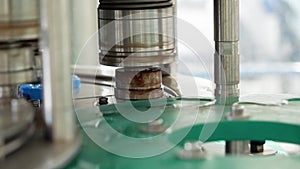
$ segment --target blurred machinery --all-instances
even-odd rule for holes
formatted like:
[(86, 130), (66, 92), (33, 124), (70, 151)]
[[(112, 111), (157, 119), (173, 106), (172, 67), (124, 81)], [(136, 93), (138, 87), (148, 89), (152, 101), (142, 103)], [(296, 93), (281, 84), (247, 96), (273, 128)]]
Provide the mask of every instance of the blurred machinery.
[(27, 102), (21, 99), (18, 99), (18, 85), (24, 83), (33, 82), (36, 80), (35, 61), (35, 51), (37, 50), (39, 33), (39, 24), (38, 1), (7, 1), (3, 0), (1, 3), (0, 31), (1, 29), (0, 38), (1, 80), (0, 84), (1, 96), (0, 100), (1, 104), (1, 142), (3, 146), (1, 156), (2, 157), (14, 151), (21, 146), (30, 135), (32, 135), (34, 126), (32, 125), (34, 114), (32, 107)]
[[(69, 7), (69, 1), (59, 1), (55, 2), (51, 1), (27, 0), (0, 0), (0, 40), (1, 78), (0, 119), (1, 136), (0, 157), (5, 160), (1, 164), (1, 168), (56, 168), (72, 157), (80, 145), (79, 137), (76, 131), (72, 105), (71, 88), (65, 89), (66, 86), (71, 86), (70, 69), (70, 41), (69, 34), (70, 30), (68, 24), (62, 27), (61, 24), (70, 20)], [(43, 112), (38, 109), (34, 110), (31, 103), (20, 97), (18, 91), (19, 85), (26, 83), (40, 83), (43, 78), (44, 98), (42, 104)], [(43, 58), (43, 77), (41, 75), (41, 60), (40, 51), (42, 52)], [(16, 152), (24, 143), (26, 145), (21, 152)], [(37, 161), (28, 164), (28, 160), (33, 158)], [(10, 157), (8, 156), (13, 153), (16, 153)], [(19, 165), (16, 161), (20, 161)]]
[[(75, 32), (80, 28), (73, 25), (77, 17), (70, 9), (79, 3), (69, 0), (0, 0), (0, 159), (0, 168), (98, 168), (146, 168), (259, 168), (268, 166), (273, 168), (296, 167), (300, 165), (299, 155), (290, 155), (299, 152), (299, 146), (276, 142), (300, 144), (299, 101), (298, 96), (284, 95), (256, 95), (240, 98), (239, 93), (240, 70), (239, 65), (239, 0), (214, 0), (214, 24), (215, 50), (214, 61), (214, 78), (215, 86), (214, 97), (186, 97), (179, 84), (176, 69), (178, 49), (177, 36), (176, 0), (100, 0), (98, 8), (92, 5), (98, 13), (97, 49), (92, 55), (98, 58), (100, 70), (73, 66), (73, 73), (78, 74), (83, 83), (79, 85), (79, 79), (73, 79), (73, 93), (71, 78), (71, 56), (74, 55), (75, 41), (82, 32)], [(284, 151), (283, 145), (292, 146), (296, 151)], [(191, 84), (190, 90), (196, 90), (188, 77), (182, 79)], [(86, 19), (87, 26), (97, 21)], [(256, 158), (262, 155), (266, 158)]]

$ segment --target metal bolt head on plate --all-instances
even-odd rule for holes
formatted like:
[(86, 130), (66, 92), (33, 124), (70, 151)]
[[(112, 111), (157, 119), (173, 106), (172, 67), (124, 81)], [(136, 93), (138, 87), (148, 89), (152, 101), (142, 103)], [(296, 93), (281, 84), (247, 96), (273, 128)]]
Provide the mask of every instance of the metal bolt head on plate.
[(153, 133), (151, 134), (160, 133), (166, 132), (170, 129), (167, 126), (163, 125), (164, 123), (163, 119), (157, 119), (155, 120), (154, 120), (148, 123), (144, 126), (141, 127), (140, 130), (141, 131), (144, 133)]
[(184, 149), (178, 152), (177, 156), (181, 159), (203, 159), (207, 157), (207, 154), (202, 146), (202, 142), (197, 141), (195, 142), (186, 142), (184, 145)]
[(234, 104), (231, 108), (231, 112), (226, 115), (226, 119), (229, 120), (247, 119), (250, 117), (249, 115), (244, 112), (245, 107), (242, 105), (238, 104)]

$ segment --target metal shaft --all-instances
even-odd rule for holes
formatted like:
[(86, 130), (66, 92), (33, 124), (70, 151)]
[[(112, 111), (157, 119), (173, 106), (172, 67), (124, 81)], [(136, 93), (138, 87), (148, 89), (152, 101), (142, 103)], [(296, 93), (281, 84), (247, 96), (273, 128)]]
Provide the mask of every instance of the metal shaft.
[(245, 155), (250, 153), (249, 145), (249, 141), (227, 141), (226, 144), (226, 154), (237, 155)]
[[(249, 145), (250, 141), (246, 140), (244, 141), (226, 141), (226, 154), (237, 155), (242, 155), (249, 154), (250, 152)], [(250, 118), (244, 112), (244, 105), (234, 104), (231, 109), (230, 116), (227, 116), (227, 120), (232, 120), (245, 119)]]
[(166, 64), (174, 63), (176, 56), (175, 21), (174, 17), (175, 13), (174, 5), (172, 0), (155, 1), (151, 0), (125, 0), (121, 1), (113, 0), (100, 0), (98, 11), (99, 23), (99, 37), (100, 63), (106, 65), (112, 66), (133, 67), (148, 66)]
[(239, 0), (214, 0), (214, 26), (215, 48), (216, 52), (215, 57), (215, 84), (216, 82), (215, 96), (218, 98), (225, 98), (227, 99), (226, 103), (231, 104), (229, 98), (239, 97), (239, 90), (238, 86), (239, 82), (239, 55), (238, 51), (239, 31)]
[(41, 45), (43, 52), (43, 70), (44, 76), (43, 80), (44, 88), (44, 110), (46, 123), (51, 132), (53, 141), (65, 142), (73, 140), (75, 136), (75, 127), (74, 112), (72, 103), (71, 82), (70, 62), (71, 58), (71, 39), (70, 32), (71, 34), (70, 13), (70, 0), (41, 0), (41, 22), (42, 36)]

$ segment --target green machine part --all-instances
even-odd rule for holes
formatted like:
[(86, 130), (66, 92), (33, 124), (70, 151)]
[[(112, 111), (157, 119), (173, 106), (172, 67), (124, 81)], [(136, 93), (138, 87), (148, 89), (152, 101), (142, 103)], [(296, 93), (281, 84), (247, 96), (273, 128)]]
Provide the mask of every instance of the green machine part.
[[(181, 159), (177, 157), (177, 153), (183, 148), (183, 144), (187, 141), (197, 141), (210, 142), (224, 140), (269, 140), (296, 144), (300, 145), (300, 100), (296, 98), (284, 96), (268, 97), (258, 95), (253, 97), (257, 102), (245, 99), (239, 103), (245, 105), (245, 112), (249, 115), (249, 119), (227, 121), (224, 117), (229, 108), (225, 106), (215, 105), (214, 100), (208, 99), (196, 99), (170, 98), (162, 100), (158, 99), (150, 103), (146, 101), (125, 102), (116, 104), (77, 110), (76, 113), (82, 131), (83, 143), (80, 151), (73, 161), (64, 167), (68, 169), (159, 169), (193, 169), (197, 168), (210, 169), (242, 169), (265, 168), (279, 169), (286, 168), (300, 168), (300, 155), (292, 155), (252, 156), (248, 155), (240, 156), (209, 156), (205, 158), (195, 160)], [(130, 116), (132, 107), (139, 110), (143, 116), (143, 112), (151, 113), (151, 111), (163, 110), (158, 118), (163, 119), (165, 125), (169, 127), (164, 133), (145, 133), (140, 130), (146, 124), (134, 122), (130, 118), (135, 117), (134, 115)], [(277, 104), (274, 98), (280, 101), (285, 101), (284, 104)], [(265, 101), (271, 97), (271, 101)]]

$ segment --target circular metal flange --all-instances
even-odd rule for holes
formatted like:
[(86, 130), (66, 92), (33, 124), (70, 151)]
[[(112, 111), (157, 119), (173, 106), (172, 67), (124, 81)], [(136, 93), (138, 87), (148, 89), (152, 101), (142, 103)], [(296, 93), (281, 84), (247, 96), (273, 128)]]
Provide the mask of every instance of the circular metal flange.
[(27, 40), (38, 39), (39, 35), (39, 0), (1, 0), (0, 13), (1, 17), (0, 18), (0, 42), (15, 41), (20, 41)]
[(100, 0), (100, 3), (99, 8), (104, 9), (144, 9), (152, 9), (168, 7), (172, 6), (173, 4), (172, 0)]
[(34, 111), (32, 107), (26, 100), (20, 99), (0, 99), (0, 138), (7, 138), (11, 137), (17, 133), (24, 130), (25, 129), (33, 122), (34, 115)]
[(0, 155), (0, 157), (4, 157), (16, 151), (21, 148), (21, 146), (25, 144), (33, 135), (35, 130), (34, 124), (32, 124), (27, 127), (27, 128), (12, 136), (10, 137), (12, 138), (7, 138), (2, 140), (3, 142), (0, 148), (0, 152), (2, 152)]
[(4, 23), (0, 23), (0, 42), (15, 41), (23, 41), (27, 40), (38, 39), (39, 37), (39, 23), (36, 21), (25, 21), (27, 22), (22, 22)]
[(150, 66), (162, 64), (167, 64), (175, 62), (176, 55), (176, 51), (174, 48), (174, 50), (162, 52), (157, 52), (152, 55), (150, 55), (146, 52), (142, 53), (133, 53), (135, 54), (129, 53), (118, 53), (118, 55), (121, 54), (122, 56), (111, 55), (107, 54), (100, 53), (99, 56), (100, 63), (104, 65), (111, 66), (123, 67), (128, 66), (128, 67), (145, 66)]
[(141, 10), (105, 10), (99, 9), (98, 13), (99, 19), (99, 43), (99, 51), (100, 49), (99, 59), (101, 64), (112, 66), (136, 67), (141, 66), (150, 66), (164, 64), (168, 64), (174, 62), (176, 57), (176, 47), (174, 14), (175, 12), (173, 7), (168, 8)]

